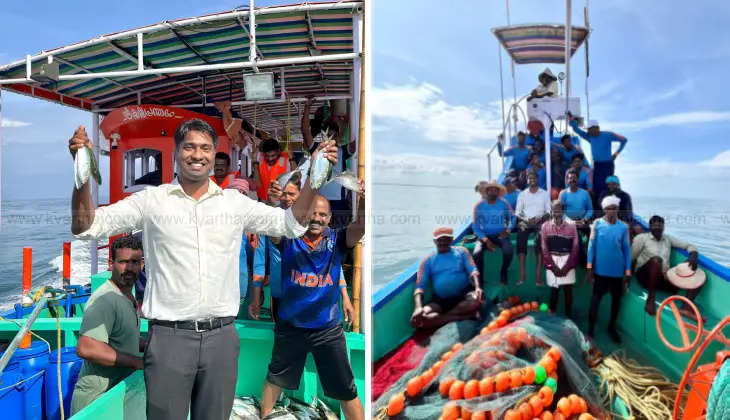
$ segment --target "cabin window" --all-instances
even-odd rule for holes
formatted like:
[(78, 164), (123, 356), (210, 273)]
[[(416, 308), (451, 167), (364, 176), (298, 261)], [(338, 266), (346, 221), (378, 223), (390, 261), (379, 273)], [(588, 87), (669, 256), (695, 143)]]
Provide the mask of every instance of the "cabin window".
[(162, 184), (162, 152), (155, 149), (142, 148), (126, 151), (123, 156), (123, 166), (124, 170), (123, 181), (123, 192), (132, 192), (140, 190), (144, 186), (157, 186)]

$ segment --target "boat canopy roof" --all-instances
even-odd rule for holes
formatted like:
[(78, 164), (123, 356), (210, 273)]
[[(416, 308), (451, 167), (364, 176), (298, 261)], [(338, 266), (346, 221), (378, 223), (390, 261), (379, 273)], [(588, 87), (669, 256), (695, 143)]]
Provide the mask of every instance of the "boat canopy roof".
[[(552, 63), (565, 63), (565, 25), (547, 24), (524, 24), (493, 28), (493, 32), (501, 44), (517, 64)], [(572, 42), (571, 49), (571, 57), (585, 40), (589, 32), (585, 27), (572, 26), (571, 33)]]
[[(355, 61), (359, 60), (358, 18), (362, 12), (362, 1), (332, 1), (315, 3), (307, 2), (297, 5), (256, 8), (253, 17), (248, 9), (168, 21), (131, 30), (104, 35), (82, 42), (38, 53), (0, 67), (0, 88), (73, 107), (104, 114), (115, 108), (136, 104), (155, 104), (193, 108), (207, 108), (219, 101), (230, 101), (240, 113), (242, 105), (251, 105), (249, 122), (266, 131), (289, 130), (292, 138), (299, 137), (300, 102), (311, 96), (315, 102), (312, 111), (328, 99), (352, 99)], [(244, 101), (243, 73), (274, 72), (275, 82), (275, 99), (253, 103)], [(58, 80), (46, 80), (35, 77), (45, 64), (54, 61), (59, 64)], [(252, 44), (256, 51), (251, 54)]]

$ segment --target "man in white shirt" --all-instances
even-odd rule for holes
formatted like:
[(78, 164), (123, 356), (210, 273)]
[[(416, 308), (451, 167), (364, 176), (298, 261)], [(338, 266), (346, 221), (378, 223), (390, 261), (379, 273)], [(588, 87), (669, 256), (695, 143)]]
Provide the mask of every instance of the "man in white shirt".
[[(213, 167), (218, 138), (210, 124), (198, 119), (182, 122), (175, 134), (175, 158), (178, 165), (177, 179), (172, 183), (145, 189), (106, 207), (94, 209), (88, 183), (72, 192), (72, 232), (80, 239), (98, 239), (138, 229), (143, 230), (146, 268), (148, 281), (141, 312), (150, 322), (148, 345), (144, 358), (145, 381), (147, 392), (147, 419), (186, 419), (189, 411), (191, 420), (228, 419), (233, 402), (239, 353), (239, 338), (233, 323), (239, 308), (239, 255), (243, 231), (295, 238), (306, 232), (308, 211), (316, 193), (307, 182), (296, 204), (286, 211), (255, 202), (234, 190), (223, 190), (207, 177)], [(71, 154), (90, 143), (83, 127), (79, 127), (68, 143)], [(330, 142), (321, 145), (317, 152), (336, 164), (336, 146)]]
[(536, 98), (549, 97), (557, 97), (559, 93), (558, 88), (557, 78), (554, 76), (549, 68), (546, 68), (543, 72), (538, 75), (538, 79), (540, 83), (531, 93), (527, 100), (531, 100)]
[(528, 188), (521, 192), (517, 198), (516, 213), (518, 220), (517, 251), (520, 264), (520, 279), (516, 285), (524, 284), (525, 278), (525, 265), (527, 249), (527, 243), (530, 235), (534, 233), (535, 252), (537, 261), (536, 268), (536, 285), (542, 285), (542, 258), (540, 250), (540, 241), (539, 234), (542, 223), (550, 218), (550, 202), (548, 192), (538, 187), (538, 176), (534, 171), (528, 173), (527, 177), (528, 183)]

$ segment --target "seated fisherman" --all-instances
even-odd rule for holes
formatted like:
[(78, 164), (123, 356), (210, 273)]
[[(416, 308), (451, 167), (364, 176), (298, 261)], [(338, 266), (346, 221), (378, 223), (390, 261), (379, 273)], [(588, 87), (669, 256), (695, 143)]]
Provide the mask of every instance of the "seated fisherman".
[(557, 78), (554, 76), (549, 68), (546, 68), (543, 72), (538, 75), (538, 79), (540, 84), (534, 89), (532, 91), (530, 95), (527, 99), (529, 101), (536, 98), (549, 97), (557, 97), (559, 93), (558, 88)]
[(558, 148), (559, 152), (560, 152), (563, 164), (566, 171), (571, 164), (574, 156), (579, 153), (582, 153), (582, 149), (578, 146), (573, 143), (570, 135), (566, 134), (561, 137), (560, 143), (562, 144)]
[[(465, 248), (452, 246), (453, 236), (453, 229), (445, 227), (435, 229), (433, 236), (437, 251), (424, 259), (419, 267), (414, 294), (414, 302), (415, 308), (410, 320), (413, 328), (437, 328), (449, 322), (477, 318), (483, 299), (483, 293), (479, 281), (479, 274), (469, 253)], [(425, 290), (432, 291), (432, 300), (424, 305), (422, 301)]]
[[(598, 202), (600, 202), (607, 196), (612, 195), (618, 197), (620, 200), (618, 218), (623, 221), (631, 228), (634, 220), (631, 196), (620, 188), (620, 182), (618, 176), (610, 176), (606, 178), (606, 190), (598, 197)], [(599, 211), (596, 216), (601, 217), (603, 213)]]
[(603, 218), (596, 220), (592, 225), (588, 249), (588, 256), (586, 278), (589, 283), (593, 283), (593, 288), (589, 312), (589, 335), (594, 337), (595, 324), (597, 320), (599, 304), (604, 294), (610, 291), (612, 298), (610, 319), (608, 333), (616, 343), (622, 342), (616, 328), (616, 322), (624, 289), (628, 287), (631, 275), (631, 247), (629, 241), (629, 230), (627, 225), (618, 219), (619, 198), (612, 196), (607, 196), (601, 203), (604, 213)]
[[(656, 314), (655, 293), (657, 288), (676, 294), (678, 288), (687, 290), (687, 299), (693, 300), (699, 293), (704, 282), (699, 284), (693, 281), (696, 277), (692, 274), (691, 279), (687, 278), (683, 285), (679, 276), (668, 277), (671, 248), (685, 249), (690, 255), (685, 262), (689, 265), (689, 269), (694, 272), (698, 272), (698, 249), (691, 244), (664, 233), (664, 218), (654, 214), (649, 221), (649, 232), (639, 234), (634, 239), (631, 249), (632, 260), (636, 262), (635, 271), (638, 282), (649, 291), (644, 310), (652, 316)], [(693, 312), (683, 306), (682, 312), (694, 318)], [(680, 284), (676, 285), (674, 279), (680, 279)]]
[(551, 288), (550, 301), (550, 308), (552, 312), (556, 312), (560, 289), (564, 289), (565, 305), (565, 313), (568, 318), (572, 318), (572, 291), (575, 280), (575, 268), (578, 264), (579, 242), (577, 231), (574, 222), (564, 219), (564, 204), (559, 200), (555, 200), (551, 203), (552, 217), (542, 225), (540, 234), (542, 255), (546, 271), (546, 283)]
[(77, 413), (134, 371), (143, 369), (143, 361), (140, 352), (144, 351), (144, 342), (140, 337), (140, 325), (136, 301), (132, 293), (132, 288), (140, 273), (143, 259), (142, 243), (135, 236), (126, 236), (115, 240), (110, 249), (112, 260), (112, 274), (110, 279), (102, 284), (93, 292), (85, 306), (76, 352), (84, 361), (73, 392), (70, 415)]
[[(503, 256), (500, 274), (500, 280), (503, 284), (507, 284), (507, 271), (513, 257), (513, 248), (509, 237), (514, 221), (514, 212), (510, 205), (501, 195), (506, 189), (495, 181), (491, 181), (482, 189), (482, 200), (475, 205), (473, 213), (473, 230), (480, 242), (475, 249), (474, 256), (478, 267), (484, 267), (484, 251), (494, 252), (497, 247), (501, 248)], [(480, 277), (480, 284), (484, 285), (484, 275), (483, 270), (478, 270)]]
[[(546, 171), (544, 162), (539, 159), (540, 155), (533, 153), (531, 156), (530, 163), (526, 171), (526, 181), (528, 177), (529, 179), (529, 174), (532, 173), (536, 174), (537, 178), (537, 184), (540, 188), (544, 190), (547, 188)], [(529, 181), (527, 181), (527, 185), (529, 186)]]
[(561, 155), (559, 151), (558, 147), (551, 147), (551, 189), (550, 193), (551, 197), (556, 198), (561, 190), (565, 189), (565, 172), (563, 163)]
[(502, 197), (511, 205), (509, 206), (514, 210), (516, 207), (518, 196), (521, 191), (517, 188), (515, 179), (507, 175), (504, 180), (504, 185), (506, 192)]
[(585, 165), (585, 158), (583, 153), (578, 153), (573, 156), (569, 169), (566, 172), (565, 184), (569, 184), (567, 179), (568, 173), (573, 172), (577, 174), (578, 178), (578, 182), (577, 186), (587, 191), (592, 194), (593, 190), (593, 178), (591, 168)]
[(358, 396), (351, 367), (349, 362), (339, 303), (341, 295), (346, 322), (353, 318), (354, 310), (349, 300), (344, 282), (339, 281), (343, 256), (346, 250), (355, 246), (364, 234), (364, 188), (361, 181), (361, 189), (355, 222), (342, 229), (329, 229), (331, 214), (328, 200), (320, 195), (316, 196), (312, 205), (308, 230), (301, 238), (293, 239), (282, 238), (278, 245), (281, 253), (281, 293), (274, 333), (274, 345), (261, 400), (261, 419), (269, 414), (283, 388), (293, 390), (298, 389), (308, 353), (313, 355), (322, 387), (326, 396), (339, 401), (346, 420), (360, 420), (364, 418), (363, 406)]
[(531, 233), (536, 235), (534, 242), (537, 262), (536, 269), (536, 285), (542, 285), (542, 256), (540, 250), (540, 243), (539, 234), (542, 223), (549, 219), (550, 215), (550, 200), (547, 192), (538, 186), (538, 178), (536, 173), (530, 172), (528, 175), (528, 188), (521, 192), (518, 197), (515, 213), (518, 221), (517, 252), (520, 264), (520, 277), (517, 285), (523, 284), (526, 277), (526, 262), (527, 244)]
[[(614, 175), (614, 162), (627, 143), (627, 138), (608, 131), (601, 131), (598, 122), (594, 120), (588, 121), (588, 132), (584, 131), (578, 127), (578, 123), (572, 116), (569, 116), (571, 126), (576, 133), (591, 145), (593, 161), (593, 186), (596, 197), (600, 197), (602, 193), (606, 188), (605, 181), (608, 176)], [(612, 153), (610, 145), (615, 142), (620, 143), (618, 150)]]

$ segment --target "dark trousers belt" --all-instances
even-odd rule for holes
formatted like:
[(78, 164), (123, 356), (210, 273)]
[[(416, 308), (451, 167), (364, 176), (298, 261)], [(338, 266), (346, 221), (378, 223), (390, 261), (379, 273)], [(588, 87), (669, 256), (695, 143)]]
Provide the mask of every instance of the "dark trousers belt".
[(201, 332), (213, 330), (233, 323), (235, 317), (221, 317), (219, 318), (213, 318), (201, 320), (189, 321), (176, 321), (154, 320), (149, 320), (149, 325), (157, 325), (174, 328), (189, 330), (193, 330), (197, 332)]

